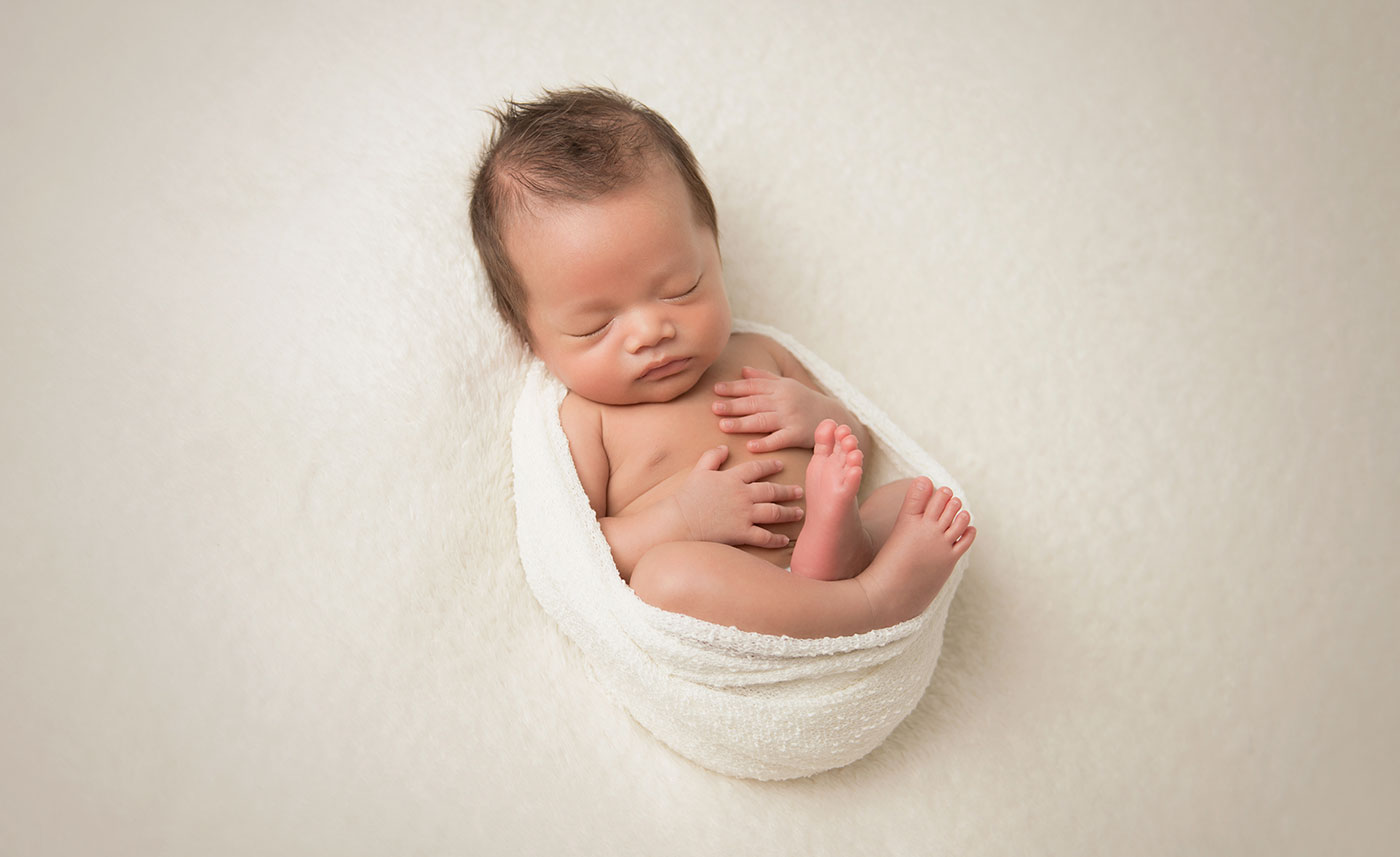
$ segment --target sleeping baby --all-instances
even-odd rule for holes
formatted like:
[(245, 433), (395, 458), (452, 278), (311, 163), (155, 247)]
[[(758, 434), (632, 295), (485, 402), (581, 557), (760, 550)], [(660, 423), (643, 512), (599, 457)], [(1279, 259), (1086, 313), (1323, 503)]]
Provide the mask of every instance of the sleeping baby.
[(867, 431), (785, 348), (763, 335), (734, 333), (723, 279), (714, 204), (689, 147), (668, 122), (642, 105), (608, 89), (588, 88), (547, 93), (537, 101), (506, 104), (474, 178), (470, 210), (473, 235), (499, 311), (527, 346), (568, 389), (559, 414), (577, 473), (622, 577), (642, 600), (662, 609), (753, 632), (809, 638), (858, 634), (916, 617), (933, 600), (977, 534), (959, 500), (924, 477), (881, 485), (858, 503)]

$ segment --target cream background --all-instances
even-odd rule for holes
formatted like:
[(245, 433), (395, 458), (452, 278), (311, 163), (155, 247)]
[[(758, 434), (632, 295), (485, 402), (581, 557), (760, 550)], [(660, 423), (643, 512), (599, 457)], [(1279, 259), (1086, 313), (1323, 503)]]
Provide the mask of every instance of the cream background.
[[(1241, 854), (1388, 853), (1400, 845), (1397, 635), (1400, 487), (1400, 252), (1400, 17), (1391, 3), (1195, 2), (654, 4), (618, 3), (8, 4), (0, 58), (0, 851), (16, 854)], [(929, 695), (886, 745), (855, 766), (808, 781), (764, 784), (724, 779), (680, 761), (609, 705), (526, 591), (515, 550), (506, 433), (520, 368), (481, 293), (465, 225), (464, 182), (488, 126), (478, 106), (570, 82), (612, 83), (664, 112), (694, 144), (718, 200), (731, 296), (738, 313), (783, 327), (824, 355), (941, 460), (966, 488), (981, 531)]]

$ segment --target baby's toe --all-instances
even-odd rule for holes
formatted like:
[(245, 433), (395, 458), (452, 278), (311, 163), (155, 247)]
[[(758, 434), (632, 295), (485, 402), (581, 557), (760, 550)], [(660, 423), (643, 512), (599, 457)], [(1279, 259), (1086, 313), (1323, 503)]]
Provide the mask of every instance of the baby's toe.
[(939, 489), (933, 493), (932, 497), (927, 506), (924, 516), (938, 522), (951, 496), (951, 491), (945, 487)]
[(964, 534), (968, 527), (970, 520), (970, 515), (964, 510), (955, 515), (951, 523), (946, 532), (951, 541), (955, 541)]
[(956, 497), (951, 497), (939, 517), (939, 524), (944, 527), (949, 527), (962, 505), (961, 500)]
[(955, 556), (961, 556), (972, 545), (977, 533), (976, 527), (969, 526), (953, 546), (953, 552)]
[(921, 477), (915, 479), (907, 490), (901, 509), (901, 515), (916, 517), (923, 515), (928, 506), (930, 498), (933, 494), (933, 484), (927, 477)]
[(842, 491), (853, 496), (858, 490), (862, 479), (863, 471), (858, 461), (855, 465), (848, 466), (842, 474)]

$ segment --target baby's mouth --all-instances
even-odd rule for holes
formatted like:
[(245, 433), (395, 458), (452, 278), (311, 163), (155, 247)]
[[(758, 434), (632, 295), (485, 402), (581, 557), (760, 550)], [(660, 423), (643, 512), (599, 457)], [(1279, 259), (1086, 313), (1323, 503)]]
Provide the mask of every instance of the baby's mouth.
[(693, 358), (686, 357), (670, 359), (652, 366), (639, 376), (639, 380), (657, 380), (665, 378), (683, 371), (688, 367)]

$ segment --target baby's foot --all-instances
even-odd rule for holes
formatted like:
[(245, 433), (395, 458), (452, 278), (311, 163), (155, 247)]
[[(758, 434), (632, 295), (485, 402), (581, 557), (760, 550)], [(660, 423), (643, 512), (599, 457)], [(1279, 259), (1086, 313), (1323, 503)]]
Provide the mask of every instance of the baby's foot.
[(976, 527), (969, 527), (970, 515), (960, 510), (961, 501), (946, 487), (935, 492), (931, 480), (920, 476), (909, 488), (891, 534), (867, 570), (855, 578), (866, 590), (879, 627), (886, 627), (918, 616), (938, 594), (958, 561), (968, 549), (976, 536)]
[(873, 554), (870, 537), (861, 524), (856, 498), (862, 476), (863, 453), (849, 427), (829, 419), (822, 422), (815, 431), (813, 456), (807, 467), (805, 486), (806, 509), (803, 526), (793, 550), (791, 568), (793, 572), (814, 579), (835, 580), (853, 577), (868, 565)]

